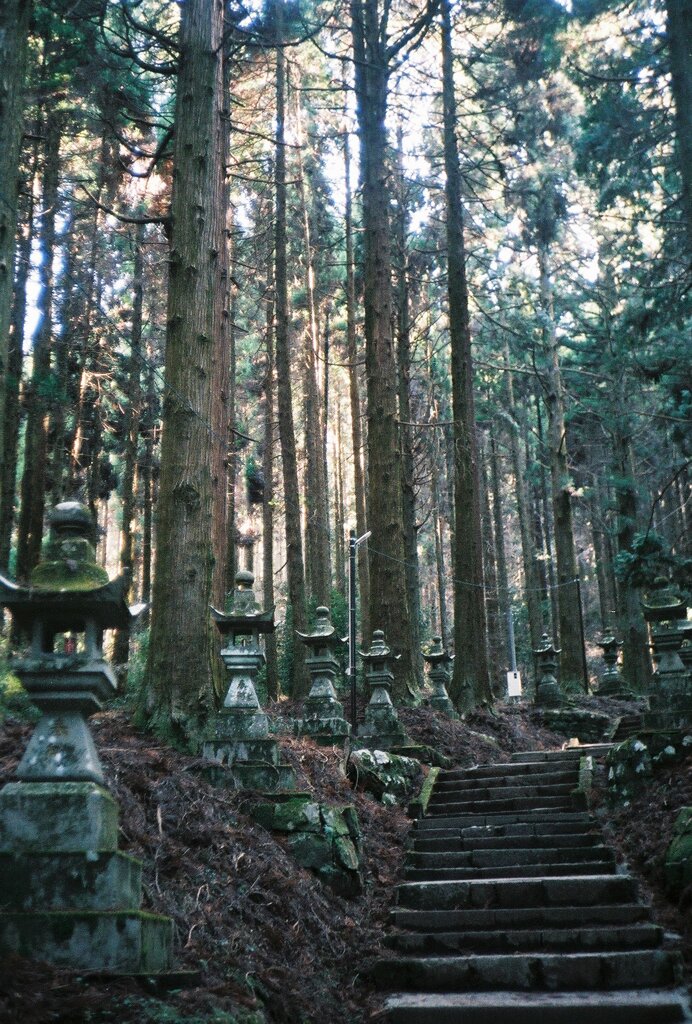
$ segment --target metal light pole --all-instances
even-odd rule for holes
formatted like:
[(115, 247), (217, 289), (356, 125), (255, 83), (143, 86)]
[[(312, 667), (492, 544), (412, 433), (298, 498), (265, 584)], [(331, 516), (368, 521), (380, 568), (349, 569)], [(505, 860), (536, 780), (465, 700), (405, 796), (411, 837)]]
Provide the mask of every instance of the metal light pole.
[(367, 540), (372, 535), (370, 530), (359, 538), (356, 538), (356, 531), (351, 529), (349, 533), (349, 608), (348, 641), (349, 662), (347, 672), (350, 679), (351, 711), (351, 723), (352, 735), (355, 736), (357, 724), (356, 693), (356, 552), (359, 545)]

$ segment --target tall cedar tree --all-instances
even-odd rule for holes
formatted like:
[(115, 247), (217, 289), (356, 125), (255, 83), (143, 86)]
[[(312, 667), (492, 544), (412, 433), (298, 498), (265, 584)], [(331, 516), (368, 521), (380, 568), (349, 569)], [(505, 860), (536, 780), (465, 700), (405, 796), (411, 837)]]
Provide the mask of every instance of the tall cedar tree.
[(223, 92), (223, 3), (219, 0), (191, 0), (181, 7), (180, 56), (175, 111), (175, 134), (164, 404), (160, 481), (156, 528), (157, 548), (150, 643), (146, 674), (148, 712), (153, 726), (190, 739), (213, 708), (213, 668), (214, 648), (209, 611), (215, 556), (212, 543), (215, 443), (211, 433), (218, 393), (227, 386), (216, 345), (224, 339), (225, 301), (227, 281), (224, 189), (226, 133)]
[(397, 421), (397, 369), (392, 324), (393, 310), (388, 178), (386, 117), (389, 79), (395, 57), (424, 32), (435, 12), (434, 1), (394, 42), (388, 42), (390, 5), (376, 0), (352, 0), (351, 9), (357, 112), (360, 141), (364, 266), (364, 320), (366, 349), (368, 446), (368, 524), (372, 534), (370, 576), (370, 620), (373, 629), (384, 629), (389, 644), (401, 655), (394, 687), (395, 696), (400, 699), (415, 695), (417, 688), (413, 667), (410, 634), (410, 617), (406, 589), (404, 534), (401, 495), (401, 463)]
[[(14, 275), (15, 240), (17, 225), (17, 202), (19, 163), (22, 135), (22, 118), (29, 29), (32, 5), (30, 0), (4, 0), (0, 7), (0, 275), (0, 426), (4, 423), (5, 394)], [(0, 443), (0, 484), (6, 448)]]
[[(291, 391), (292, 373), (290, 364), (287, 259), (286, 190), (285, 105), (286, 64), (283, 46), (283, 15), (282, 0), (275, 0), (273, 7), (277, 45), (276, 68), (276, 99), (275, 182), (275, 354), (276, 359), (278, 424), (281, 450), (285, 507), (285, 526), (287, 561), (288, 593), (294, 629), (304, 633), (307, 627), (305, 585), (297, 459)], [(303, 644), (293, 644), (291, 694), (294, 698), (305, 697), (309, 689), (305, 675)]]
[(444, 144), (449, 312), (453, 395), (455, 524), (453, 561), (455, 575), (454, 608), (455, 661), (450, 696), (461, 708), (468, 709), (478, 702), (492, 699), (490, 684), (487, 645), (477, 437), (475, 425), (470, 320), (466, 272), (460, 165), (455, 131), (456, 118), (449, 0), (441, 0), (443, 84)]

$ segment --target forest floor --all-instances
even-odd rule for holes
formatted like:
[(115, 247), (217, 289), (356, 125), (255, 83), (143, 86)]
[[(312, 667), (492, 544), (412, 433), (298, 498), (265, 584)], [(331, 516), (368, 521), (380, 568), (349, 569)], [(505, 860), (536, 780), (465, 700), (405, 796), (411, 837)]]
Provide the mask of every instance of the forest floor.
[[(177, 1024), (360, 1024), (376, 1017), (382, 1001), (367, 980), (367, 966), (381, 951), (396, 882), (400, 876), (410, 822), (401, 808), (384, 806), (352, 787), (345, 776), (343, 755), (291, 737), (280, 737), (283, 753), (296, 770), (299, 788), (323, 802), (355, 804), (362, 832), (366, 882), (362, 896), (338, 897), (310, 872), (298, 867), (278, 837), (254, 822), (248, 812), (258, 796), (244, 791), (215, 789), (200, 777), (205, 762), (171, 749), (131, 726), (123, 709), (101, 713), (91, 721), (109, 785), (121, 806), (120, 848), (144, 860), (144, 908), (171, 916), (174, 921), (178, 968), (199, 973), (196, 985), (165, 990), (132, 978), (100, 979), (12, 957), (0, 964), (0, 1024), (107, 1024)], [(692, 977), (692, 891), (675, 904), (665, 897), (661, 865), (678, 807), (692, 805), (692, 755), (683, 763), (661, 772), (647, 792), (626, 808), (606, 814), (609, 839), (642, 881), (667, 929), (682, 934), (689, 973)], [(537, 713), (529, 705), (499, 705), (454, 723), (423, 707), (402, 712), (410, 736), (445, 753), (462, 766), (507, 759), (511, 751), (559, 747), (565, 740), (541, 727)], [(31, 728), (8, 716), (0, 727), (0, 785), (12, 775)], [(595, 804), (606, 807), (598, 793)], [(594, 711), (604, 702), (592, 700)]]

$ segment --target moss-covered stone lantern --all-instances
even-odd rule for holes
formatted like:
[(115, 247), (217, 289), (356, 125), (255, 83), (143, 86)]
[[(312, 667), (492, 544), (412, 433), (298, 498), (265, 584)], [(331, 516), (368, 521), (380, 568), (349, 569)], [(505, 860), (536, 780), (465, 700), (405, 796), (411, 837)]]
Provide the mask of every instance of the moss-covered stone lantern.
[(692, 679), (679, 655), (686, 635), (681, 627), (687, 617), (686, 603), (665, 577), (658, 577), (642, 601), (643, 612), (650, 629), (652, 651), (656, 666), (650, 698), (651, 713), (644, 716), (645, 725), (651, 728), (683, 728), (692, 724)]
[(141, 912), (141, 864), (118, 850), (118, 805), (105, 787), (104, 775), (86, 719), (115, 694), (116, 680), (102, 653), (103, 630), (128, 628), (133, 617), (125, 602), (126, 584), (123, 579), (111, 581), (95, 560), (95, 527), (88, 508), (74, 501), (58, 505), (49, 516), (50, 536), (27, 588), (0, 578), (0, 603), (12, 612), (16, 634), (30, 637), (30, 649), (10, 664), (42, 714), (19, 765), (16, 776), (0, 793), (0, 948), (70, 968), (135, 973), (158, 973), (170, 968), (172, 925), (170, 919)]
[(328, 607), (321, 606), (316, 609), (315, 629), (309, 634), (297, 633), (309, 651), (305, 664), (311, 679), (311, 688), (303, 708), (303, 716), (300, 726), (300, 733), (313, 739), (320, 745), (344, 745), (350, 733), (350, 725), (344, 719), (342, 704), (338, 701), (334, 683), (339, 669), (336, 653), (342, 643), (331, 621)]
[(260, 641), (261, 636), (274, 631), (274, 610), (263, 611), (258, 608), (253, 588), (254, 576), (250, 571), (242, 570), (236, 574), (234, 589), (228, 596), (224, 613), (212, 607), (211, 615), (224, 641), (220, 654), (229, 675), (229, 685), (222, 707), (211, 723), (202, 746), (202, 754), (230, 771), (230, 779), (227, 771), (211, 772), (210, 776), (215, 783), (265, 790), (288, 789), (293, 783), (293, 776), (289, 766), (279, 763), (278, 744), (270, 735), (268, 715), (261, 708), (255, 685), (259, 672), (266, 660)]
[(435, 710), (457, 720), (459, 716), (455, 710), (446, 688), (450, 678), (450, 669), (454, 659), (444, 648), (441, 636), (434, 636), (432, 640), (432, 646), (423, 651), (423, 659), (429, 667), (428, 675), (432, 689), (432, 693), (429, 699), (429, 705)]
[(559, 687), (556, 674), (558, 668), (560, 651), (549, 638), (547, 633), (543, 633), (541, 640), (541, 645), (533, 651), (537, 661), (537, 667), (539, 678), (536, 688), (535, 703), (544, 707), (557, 707), (563, 703), (562, 694)]
[(599, 696), (609, 696), (614, 697), (623, 696), (623, 682), (619, 672), (618, 663), (619, 650), (623, 645), (623, 641), (616, 638), (611, 631), (606, 631), (597, 644), (601, 648), (605, 668), (601, 675), (598, 691)]
[(390, 647), (386, 644), (384, 632), (380, 630), (374, 630), (370, 651), (359, 653), (365, 665), (365, 680), (370, 692), (370, 699), (365, 711), (365, 723), (358, 728), (358, 737), (367, 747), (385, 750), (410, 746), (410, 741), (393, 705), (390, 694), (394, 679), (391, 665), (400, 656), (395, 656)]

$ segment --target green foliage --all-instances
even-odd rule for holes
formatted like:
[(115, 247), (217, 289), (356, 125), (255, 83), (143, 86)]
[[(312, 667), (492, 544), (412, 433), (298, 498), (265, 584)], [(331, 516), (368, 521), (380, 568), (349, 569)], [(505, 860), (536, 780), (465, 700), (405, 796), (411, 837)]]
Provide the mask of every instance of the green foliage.
[(653, 531), (636, 534), (629, 550), (622, 552), (615, 557), (615, 571), (617, 576), (626, 586), (634, 588), (644, 588), (652, 586), (657, 577), (666, 576), (677, 586), (688, 594), (692, 594), (692, 558), (672, 554), (666, 541)]
[(36, 722), (40, 717), (40, 712), (31, 702), (19, 679), (12, 673), (8, 663), (4, 648), (0, 653), (0, 724), (8, 718), (12, 718), (27, 722)]

